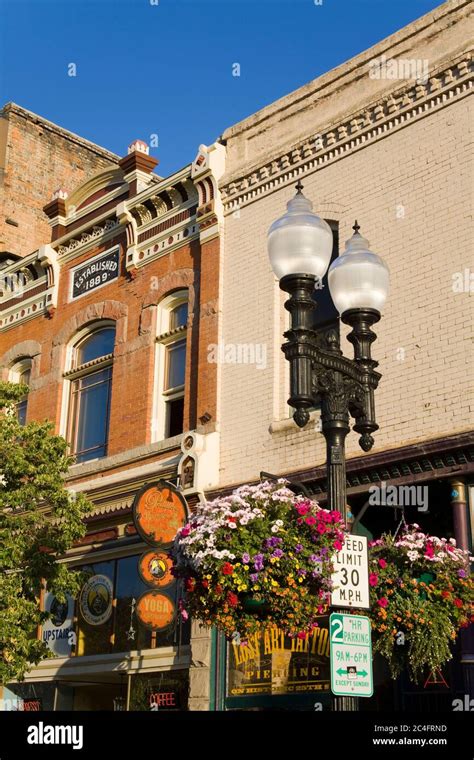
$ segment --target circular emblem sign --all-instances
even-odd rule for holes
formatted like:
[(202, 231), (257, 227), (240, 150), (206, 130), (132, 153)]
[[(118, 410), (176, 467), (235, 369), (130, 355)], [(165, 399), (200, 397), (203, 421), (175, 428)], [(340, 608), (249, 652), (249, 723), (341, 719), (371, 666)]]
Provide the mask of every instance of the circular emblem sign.
[(100, 625), (104, 623), (108, 620), (112, 613), (113, 591), (113, 586), (111, 581), (106, 575), (94, 575), (86, 582), (81, 591), (79, 599), (79, 605), (81, 613), (85, 621), (91, 625)]
[(138, 600), (136, 607), (136, 613), (139, 621), (148, 628), (154, 631), (158, 631), (166, 629), (173, 623), (175, 616), (175, 606), (172, 600), (162, 593), (155, 590), (145, 592)]
[(62, 626), (66, 620), (68, 611), (68, 601), (60, 602), (57, 597), (53, 597), (50, 606), (50, 611), (51, 615), (50, 619), (52, 624), (57, 627)]
[(187, 517), (187, 506), (184, 498), (173, 485), (161, 481), (155, 485), (147, 485), (139, 491), (134, 501), (133, 510), (134, 520), (137, 531), (144, 541), (155, 547), (159, 546), (165, 548), (170, 546), (178, 530), (185, 525)]
[(144, 553), (140, 558), (138, 564), (138, 568), (140, 576), (145, 582), (153, 586), (162, 587), (169, 585), (174, 579), (171, 573), (172, 565), (171, 559), (164, 553), (151, 550)]

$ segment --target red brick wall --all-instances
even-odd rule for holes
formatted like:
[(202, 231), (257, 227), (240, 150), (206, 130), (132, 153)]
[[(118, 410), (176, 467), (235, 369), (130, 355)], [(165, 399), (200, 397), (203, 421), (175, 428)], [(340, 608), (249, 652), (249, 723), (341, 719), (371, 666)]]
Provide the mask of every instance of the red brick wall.
[[(51, 319), (41, 316), (0, 334), (0, 362), (12, 348), (26, 341), (36, 341), (42, 346), (37, 372), (35, 364), (32, 374), (28, 407), (28, 420), (50, 418), (59, 432), (66, 346), (76, 332), (89, 322), (102, 318), (115, 319), (117, 327), (113, 369), (111, 408), (108, 454), (113, 455), (150, 442), (153, 405), (156, 323), (156, 304), (172, 290), (189, 288), (191, 317), (187, 343), (187, 370), (184, 430), (195, 429), (200, 417), (207, 411), (212, 417), (205, 430), (213, 429), (216, 418), (216, 365), (207, 363), (207, 345), (217, 342), (217, 312), (219, 243), (217, 238), (201, 247), (198, 241), (193, 241), (139, 269), (134, 280), (123, 273), (125, 234), (121, 235), (70, 261), (61, 271), (57, 310)], [(70, 269), (117, 243), (121, 245), (121, 274), (119, 279), (72, 302), (68, 302)]]
[[(0, 251), (9, 251), (23, 256), (35, 250), (42, 244), (49, 242), (51, 233), (47, 218), (42, 209), (57, 188), (62, 187), (69, 192), (100, 171), (114, 165), (113, 154), (80, 138), (13, 104), (8, 104), (0, 115)], [(12, 219), (18, 226), (7, 224), (6, 219)]]

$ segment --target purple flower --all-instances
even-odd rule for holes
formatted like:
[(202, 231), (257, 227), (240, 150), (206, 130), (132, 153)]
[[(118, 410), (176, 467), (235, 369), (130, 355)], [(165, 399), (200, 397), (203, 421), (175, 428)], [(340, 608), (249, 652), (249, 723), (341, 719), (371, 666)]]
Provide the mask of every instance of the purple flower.
[(322, 556), (327, 556), (328, 552), (328, 548), (327, 547), (323, 547), (320, 552)]
[(250, 574), (249, 577), (252, 583), (257, 583), (258, 579), (258, 573), (252, 573), (254, 574)]
[(267, 539), (266, 538), (265, 544), (267, 548), (273, 548), (279, 545), (282, 541), (282, 539), (278, 537), (274, 536)]
[(254, 566), (255, 570), (258, 571), (263, 570), (263, 558), (264, 560), (263, 554), (258, 554), (253, 557)]
[(295, 547), (295, 551), (296, 553), (300, 553), (303, 549), (303, 547), (302, 545), (298, 543)]
[(319, 577), (321, 573), (321, 569), (317, 568), (315, 568), (312, 572), (311, 574), (313, 578)]
[(272, 555), (272, 557), (278, 558), (284, 555), (282, 550), (277, 548), (278, 549), (275, 549)]
[(462, 578), (464, 578), (468, 575), (467, 574), (466, 570), (462, 569), (459, 569), (458, 572), (458, 576)]
[(321, 557), (317, 556), (319, 555), (314, 554), (310, 555), (309, 560), (314, 563), (323, 561), (321, 560)]
[(249, 564), (250, 560), (250, 556), (248, 553), (244, 553), (242, 556), (242, 561), (245, 565)]
[(306, 570), (302, 569), (299, 569), (297, 573), (298, 575), (303, 577), (306, 576)]

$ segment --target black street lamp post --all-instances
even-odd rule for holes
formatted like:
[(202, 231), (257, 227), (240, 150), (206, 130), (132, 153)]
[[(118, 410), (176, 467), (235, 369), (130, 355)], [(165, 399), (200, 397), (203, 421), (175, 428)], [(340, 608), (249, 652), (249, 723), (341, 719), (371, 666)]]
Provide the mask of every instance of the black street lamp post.
[[(290, 364), (290, 397), (288, 402), (295, 410), (293, 417), (300, 428), (309, 422), (309, 411), (320, 398), (322, 430), (326, 443), (327, 488), (328, 504), (343, 515), (346, 528), (348, 523), (345, 462), (345, 439), (350, 430), (350, 417), (355, 418), (353, 429), (360, 434), (359, 443), (363, 451), (370, 451), (374, 442), (372, 434), (378, 427), (375, 418), (374, 393), (381, 376), (375, 369), (377, 362), (371, 357), (371, 344), (377, 338), (371, 327), (380, 320), (380, 312), (387, 298), (389, 286), (389, 271), (382, 259), (368, 249), (368, 241), (359, 234), (359, 226), (355, 223), (353, 236), (347, 242), (345, 252), (332, 263), (328, 273), (328, 282), (332, 298), (343, 322), (353, 327), (347, 338), (354, 346), (354, 358), (348, 359), (340, 350), (338, 333), (331, 329), (324, 337), (314, 329), (313, 312), (318, 307), (313, 297), (315, 286), (321, 282), (329, 264), (332, 248), (332, 232), (328, 224), (312, 212), (312, 204), (302, 193), (302, 184), (298, 183), (296, 196), (287, 204), (288, 212), (271, 225), (268, 235), (268, 246), (270, 261), (282, 289), (290, 295), (285, 305), (291, 316), (290, 329), (284, 334), (287, 341), (281, 348)], [(356, 699), (348, 697), (334, 699), (334, 709), (356, 709)]]

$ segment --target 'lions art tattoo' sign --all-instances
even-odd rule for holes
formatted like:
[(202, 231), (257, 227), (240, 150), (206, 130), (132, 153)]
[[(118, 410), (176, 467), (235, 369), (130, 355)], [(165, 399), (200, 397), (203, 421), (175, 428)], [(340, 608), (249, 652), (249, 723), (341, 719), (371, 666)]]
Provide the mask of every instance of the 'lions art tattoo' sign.
[(117, 278), (119, 274), (119, 249), (118, 247), (97, 256), (72, 270), (72, 279), (71, 300), (75, 299)]

